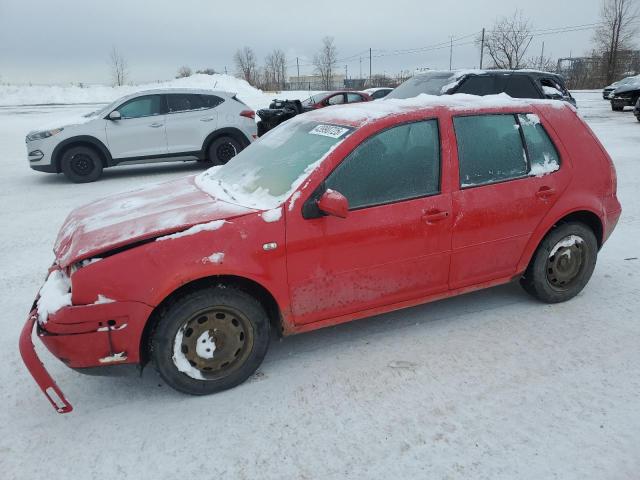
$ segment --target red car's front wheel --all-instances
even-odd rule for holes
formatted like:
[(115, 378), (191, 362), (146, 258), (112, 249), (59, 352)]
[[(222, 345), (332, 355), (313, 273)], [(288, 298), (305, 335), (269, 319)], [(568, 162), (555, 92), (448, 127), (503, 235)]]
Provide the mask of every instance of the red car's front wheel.
[(262, 361), (268, 348), (270, 336), (269, 320), (263, 307), (257, 300), (245, 292), (231, 287), (217, 287), (203, 289), (186, 294), (172, 303), (162, 315), (152, 340), (152, 355), (155, 366), (168, 385), (181, 392), (197, 395), (208, 394), (231, 388), (241, 383), (254, 373)]

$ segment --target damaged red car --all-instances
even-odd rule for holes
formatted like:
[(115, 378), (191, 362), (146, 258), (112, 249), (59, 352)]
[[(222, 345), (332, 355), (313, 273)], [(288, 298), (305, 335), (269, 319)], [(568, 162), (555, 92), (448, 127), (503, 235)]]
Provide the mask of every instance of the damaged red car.
[(577, 295), (589, 281), (599, 251), (615, 227), (622, 209), (616, 197), (616, 172), (608, 154), (572, 106), (565, 103), (456, 95), (347, 105), (300, 115), (271, 131), (224, 166), (215, 167), (202, 174), (110, 197), (71, 212), (55, 243), (55, 261), (35, 301), (20, 338), (21, 354), (31, 374), (58, 412), (69, 412), (72, 407), (38, 358), (32, 342), (33, 333), (58, 359), (79, 372), (105, 373), (152, 363), (169, 386), (189, 394), (208, 394), (239, 385), (257, 369), (267, 352), (272, 327), (286, 336), (518, 280), (527, 292), (544, 302), (563, 302)]

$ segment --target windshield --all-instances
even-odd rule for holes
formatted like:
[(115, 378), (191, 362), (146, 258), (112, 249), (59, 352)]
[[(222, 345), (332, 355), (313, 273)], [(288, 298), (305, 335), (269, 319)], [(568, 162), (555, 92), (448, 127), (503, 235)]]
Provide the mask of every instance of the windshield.
[(384, 98), (389, 99), (404, 99), (416, 97), (421, 94), (440, 95), (447, 91), (443, 87), (454, 83), (459, 75), (455, 72), (448, 71), (444, 72), (431, 72), (419, 74), (407, 80), (392, 91)]
[(323, 92), (316, 94), (303, 101), (302, 100), (302, 105), (307, 106), (313, 105), (321, 101), (328, 93), (329, 92)]
[(351, 127), (309, 121), (300, 116), (286, 122), (266, 134), (253, 144), (241, 152), (226, 165), (212, 168), (195, 178), (198, 187), (213, 197), (232, 203), (256, 209), (272, 209), (284, 202), (325, 157), (355, 129)]

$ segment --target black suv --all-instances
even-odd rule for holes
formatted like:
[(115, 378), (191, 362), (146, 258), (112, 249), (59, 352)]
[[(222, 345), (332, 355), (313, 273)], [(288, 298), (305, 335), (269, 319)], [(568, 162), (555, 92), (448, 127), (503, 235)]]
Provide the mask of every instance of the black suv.
[(505, 93), (514, 98), (552, 99), (567, 101), (576, 107), (576, 102), (565, 86), (563, 78), (556, 74), (538, 71), (526, 70), (467, 70), (463, 71), (429, 71), (417, 74), (400, 85), (389, 94), (385, 99), (402, 99), (414, 97), (422, 93), (434, 95), (461, 93), (484, 96), (494, 94)]

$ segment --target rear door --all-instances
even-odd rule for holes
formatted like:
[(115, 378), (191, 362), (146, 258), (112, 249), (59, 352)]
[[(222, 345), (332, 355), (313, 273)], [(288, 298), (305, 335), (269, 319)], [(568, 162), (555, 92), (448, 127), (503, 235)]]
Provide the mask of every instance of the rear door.
[(162, 155), (167, 153), (167, 147), (164, 110), (161, 95), (146, 95), (126, 101), (116, 109), (121, 115), (121, 120), (107, 120), (106, 131), (109, 149), (114, 159)]
[(349, 200), (350, 208), (347, 218), (328, 216), (304, 218), (299, 208), (287, 214), (287, 264), (292, 310), (297, 324), (305, 324), (395, 303), (446, 290), (449, 266), (451, 234), (451, 195), (441, 191), (440, 182), (441, 158), (437, 120), (428, 120), (396, 126), (375, 134), (355, 148), (326, 179), (319, 192), (331, 189), (341, 193)]
[(453, 230), (450, 287), (455, 289), (516, 274), (517, 264), (532, 233), (570, 182), (569, 167), (563, 167), (559, 154), (536, 115), (528, 114), (487, 114), (453, 117), (456, 136), (460, 189), (453, 194), (454, 225)]
[(186, 93), (166, 94), (167, 108), (166, 125), (168, 153), (178, 154), (185, 153), (196, 153), (202, 149), (203, 143), (208, 134), (216, 130), (218, 123), (218, 114), (215, 107), (224, 101), (220, 98), (212, 95), (205, 95)]

